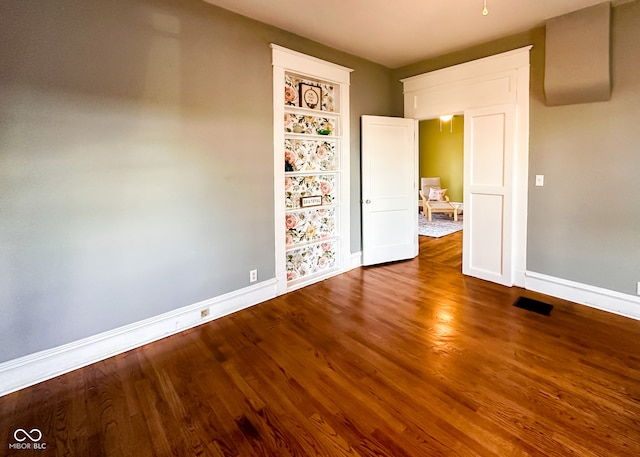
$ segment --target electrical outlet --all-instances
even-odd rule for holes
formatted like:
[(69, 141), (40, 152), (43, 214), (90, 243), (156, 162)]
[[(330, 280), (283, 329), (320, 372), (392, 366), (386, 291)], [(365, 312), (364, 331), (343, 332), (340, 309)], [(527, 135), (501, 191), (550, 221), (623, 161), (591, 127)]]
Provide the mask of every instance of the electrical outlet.
[(637, 285), (637, 295), (640, 295), (640, 282), (638, 282)]
[(205, 317), (209, 316), (210, 311), (209, 308), (206, 308), (201, 310), (201, 318), (205, 318)]
[(536, 175), (535, 180), (535, 185), (540, 187), (544, 186), (544, 175)]
[(258, 278), (257, 269), (255, 269), (250, 271), (250, 282), (256, 282)]

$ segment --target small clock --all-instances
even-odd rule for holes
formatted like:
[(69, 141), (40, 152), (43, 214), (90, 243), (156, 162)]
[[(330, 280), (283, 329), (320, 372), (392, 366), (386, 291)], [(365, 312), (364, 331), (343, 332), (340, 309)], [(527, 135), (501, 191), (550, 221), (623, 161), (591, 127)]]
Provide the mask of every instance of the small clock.
[(322, 91), (321, 87), (316, 86), (303, 83), (300, 83), (299, 87), (300, 97), (299, 95), (300, 106), (304, 108), (315, 109), (321, 109)]

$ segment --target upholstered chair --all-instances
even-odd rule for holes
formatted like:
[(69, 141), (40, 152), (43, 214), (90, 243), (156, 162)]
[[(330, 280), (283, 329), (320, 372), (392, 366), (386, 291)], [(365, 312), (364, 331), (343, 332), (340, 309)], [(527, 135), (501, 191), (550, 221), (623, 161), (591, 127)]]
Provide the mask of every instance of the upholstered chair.
[(451, 215), (456, 222), (458, 219), (458, 212), (456, 207), (449, 202), (449, 198), (446, 195), (446, 189), (441, 189), (440, 177), (421, 177), (421, 188), (419, 192), (422, 200), (422, 208), (423, 214), (427, 216), (428, 220), (432, 222), (432, 213), (446, 213)]

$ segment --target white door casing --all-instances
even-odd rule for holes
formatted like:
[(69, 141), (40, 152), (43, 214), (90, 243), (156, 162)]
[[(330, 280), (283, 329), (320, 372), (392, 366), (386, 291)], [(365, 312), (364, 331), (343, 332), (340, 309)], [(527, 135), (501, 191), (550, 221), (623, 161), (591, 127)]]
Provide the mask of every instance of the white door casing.
[(362, 116), (362, 199), (363, 265), (370, 265), (413, 258), (418, 255), (417, 210), (417, 122), (411, 119), (374, 116)]
[(509, 286), (512, 285), (511, 273), (512, 165), (514, 130), (514, 105), (502, 105), (498, 106), (465, 111), (464, 172), (464, 193), (465, 211), (463, 237), (463, 273), (472, 276)]
[[(483, 240), (477, 244), (473, 242), (463, 248), (463, 272), (475, 272), (464, 263), (475, 259), (477, 267), (482, 266), (491, 271), (498, 271), (496, 256), (491, 262), (483, 250), (487, 249), (486, 240), (502, 240), (502, 249), (506, 256), (501, 257), (503, 273), (497, 282), (509, 285), (525, 286), (529, 132), (529, 53), (530, 46), (404, 79), (404, 117), (420, 120), (432, 119), (444, 114), (465, 113), (465, 126), (468, 122), (467, 115), (477, 109), (509, 105), (512, 114), (505, 122), (506, 134), (510, 135), (512, 147), (505, 150), (504, 165), (510, 169), (503, 172), (509, 187), (501, 212), (502, 225), (497, 233), (483, 233), (476, 228), (475, 240)], [(474, 201), (476, 211), (470, 214), (467, 209), (469, 202), (465, 201), (465, 223), (474, 216), (486, 217), (492, 213), (498, 213), (497, 197), (482, 197), (480, 192)], [(480, 123), (497, 124), (497, 118), (490, 115), (488, 119), (475, 119)], [(465, 146), (470, 141), (465, 127)], [(481, 212), (482, 205), (487, 206), (487, 211)], [(491, 226), (484, 223), (486, 230)]]

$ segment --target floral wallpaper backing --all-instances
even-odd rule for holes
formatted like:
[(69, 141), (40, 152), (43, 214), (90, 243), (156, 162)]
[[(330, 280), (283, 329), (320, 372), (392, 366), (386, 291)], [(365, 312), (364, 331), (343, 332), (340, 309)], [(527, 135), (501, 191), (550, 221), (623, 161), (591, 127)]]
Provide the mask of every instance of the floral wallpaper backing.
[(285, 209), (295, 209), (300, 208), (300, 198), (307, 196), (322, 196), (322, 205), (331, 205), (336, 199), (336, 190), (335, 185), (336, 177), (332, 175), (319, 175), (317, 176), (285, 176)]
[(294, 171), (333, 171), (337, 169), (337, 158), (334, 143), (327, 141), (301, 140), (285, 139), (285, 161), (291, 165)]
[(298, 279), (333, 268), (335, 266), (336, 252), (334, 242), (325, 242), (307, 246), (287, 252), (286, 266), (287, 272), (287, 280), (292, 281)]
[(335, 208), (321, 208), (288, 213), (285, 218), (286, 230), (286, 245), (289, 246), (302, 243), (315, 241), (334, 236), (336, 234), (335, 213)]
[[(328, 131), (327, 139), (316, 137), (311, 139), (285, 138), (285, 160), (288, 164), (284, 170), (291, 172), (329, 172), (325, 174), (317, 174), (302, 176), (285, 175), (286, 239), (287, 252), (286, 257), (287, 280), (292, 281), (335, 268), (338, 244), (335, 238), (337, 234), (337, 211), (335, 207), (323, 207), (337, 202), (337, 174), (330, 173), (338, 170), (338, 155), (336, 139), (330, 137), (340, 133), (335, 131), (336, 117), (329, 115), (314, 116), (288, 112), (284, 117), (284, 132), (290, 134), (320, 135), (319, 131)], [(285, 107), (300, 107), (299, 94), (300, 82), (321, 87), (322, 93), (320, 111), (331, 113), (336, 111), (335, 100), (338, 89), (331, 84), (302, 78), (288, 73), (285, 76)], [(300, 208), (300, 198), (305, 196), (322, 196), (322, 206), (309, 208)]]
[(329, 136), (334, 135), (334, 126), (335, 122), (326, 117), (318, 117), (299, 114), (285, 113), (284, 118), (284, 128), (286, 133), (309, 134), (318, 134), (318, 130), (330, 130)]
[(322, 99), (321, 110), (324, 111), (335, 112), (335, 107), (334, 103), (335, 97), (335, 88), (333, 85), (316, 81), (303, 79), (287, 73), (285, 76), (285, 106), (291, 106), (298, 107), (300, 106), (298, 98), (299, 96), (299, 84), (302, 83), (319, 86), (322, 88)]

